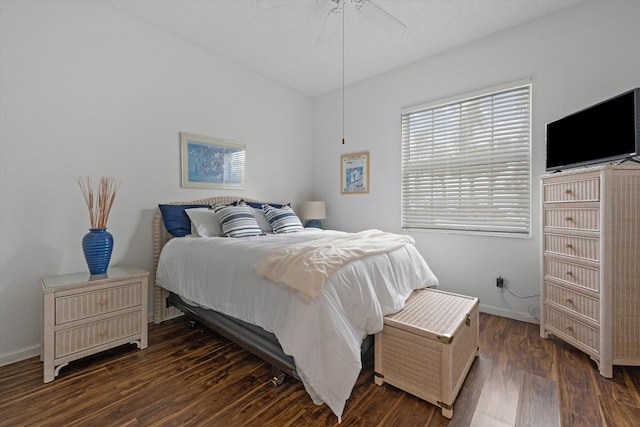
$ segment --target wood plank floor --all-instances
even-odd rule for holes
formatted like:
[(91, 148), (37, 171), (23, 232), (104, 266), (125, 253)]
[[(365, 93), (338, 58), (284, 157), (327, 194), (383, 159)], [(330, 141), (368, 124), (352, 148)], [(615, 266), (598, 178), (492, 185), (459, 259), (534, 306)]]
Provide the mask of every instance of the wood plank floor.
[[(299, 382), (289, 378), (277, 389), (270, 384), (271, 372), (270, 366), (206, 328), (187, 329), (185, 320), (176, 319), (160, 325), (150, 325), (148, 349), (141, 351), (134, 346), (125, 346), (77, 361), (62, 369), (56, 380), (48, 384), (42, 384), (42, 365), (37, 357), (0, 368), (0, 426), (11, 426), (336, 426), (337, 419), (327, 407), (314, 405)], [(594, 363), (585, 355), (557, 339), (542, 340), (536, 325), (481, 313), (480, 330), (481, 348), (454, 406), (454, 417), (450, 420), (444, 418), (436, 407), (388, 385), (374, 385), (372, 363), (366, 363), (346, 407), (341, 426), (571, 426), (640, 426), (640, 367), (614, 367), (614, 379), (605, 379), (598, 374)]]

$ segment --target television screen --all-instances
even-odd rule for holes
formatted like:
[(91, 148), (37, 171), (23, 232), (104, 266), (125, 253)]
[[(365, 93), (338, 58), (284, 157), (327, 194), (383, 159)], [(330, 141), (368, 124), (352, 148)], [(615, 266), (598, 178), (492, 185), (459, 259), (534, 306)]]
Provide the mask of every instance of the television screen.
[(546, 135), (547, 152), (546, 163), (546, 171), (557, 171), (568, 168), (628, 158), (638, 156), (640, 149), (640, 121), (638, 101), (639, 89), (634, 89), (558, 120), (547, 124)]

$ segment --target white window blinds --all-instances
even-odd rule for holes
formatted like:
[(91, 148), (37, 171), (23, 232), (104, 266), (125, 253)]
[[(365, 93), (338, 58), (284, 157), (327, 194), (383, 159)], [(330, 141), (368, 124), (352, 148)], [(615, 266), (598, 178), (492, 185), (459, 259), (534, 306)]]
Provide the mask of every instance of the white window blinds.
[(402, 228), (407, 229), (434, 229), (529, 236), (530, 230), (530, 104), (531, 83), (527, 83), (426, 108), (402, 112)]

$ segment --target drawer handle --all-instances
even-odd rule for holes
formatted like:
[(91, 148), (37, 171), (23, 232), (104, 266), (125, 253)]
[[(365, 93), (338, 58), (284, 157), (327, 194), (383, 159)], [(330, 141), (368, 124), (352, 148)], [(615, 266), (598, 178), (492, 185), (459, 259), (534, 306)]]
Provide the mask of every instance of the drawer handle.
[(566, 246), (566, 248), (571, 249), (573, 248), (573, 245), (571, 243), (567, 243)]
[(108, 304), (109, 300), (108, 298), (101, 298), (98, 303), (99, 303), (99, 305), (103, 306)]
[(572, 299), (568, 297), (566, 298), (565, 299), (565, 303), (569, 305), (574, 305), (574, 303)]
[(565, 194), (571, 194), (572, 190), (570, 188), (566, 188), (568, 189), (565, 189)]
[(108, 331), (107, 330), (103, 330), (99, 332), (98, 331), (98, 336), (103, 337), (105, 337), (107, 335)]
[(564, 219), (567, 221), (573, 221), (573, 218), (570, 216), (568, 216)]
[(566, 325), (564, 329), (568, 332), (571, 333), (573, 332), (573, 329), (571, 325)]
[(566, 271), (565, 275), (566, 274), (568, 276), (572, 277), (573, 275), (572, 271)]

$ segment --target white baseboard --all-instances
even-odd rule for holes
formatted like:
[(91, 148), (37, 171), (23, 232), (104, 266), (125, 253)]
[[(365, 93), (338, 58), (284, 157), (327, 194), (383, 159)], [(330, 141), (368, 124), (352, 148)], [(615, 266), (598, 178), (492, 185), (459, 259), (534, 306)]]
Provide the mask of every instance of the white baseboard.
[[(16, 362), (40, 355), (40, 345), (35, 345), (15, 352), (0, 355), (0, 366), (4, 366)], [(480, 304), (479, 309), (481, 312), (522, 321), (539, 324), (539, 320), (530, 317), (529, 313), (519, 313), (516, 315), (508, 310)], [(149, 317), (149, 322), (152, 322), (152, 316)]]
[(0, 366), (10, 365), (9, 364), (27, 359), (36, 356), (40, 356), (40, 344), (31, 346), (15, 352), (3, 354), (0, 354)]
[(498, 316), (510, 318), (516, 320), (537, 324), (539, 324), (539, 319), (531, 317), (530, 313), (514, 313), (507, 309), (484, 305), (480, 303), (479, 308), (480, 312), (481, 312)]

